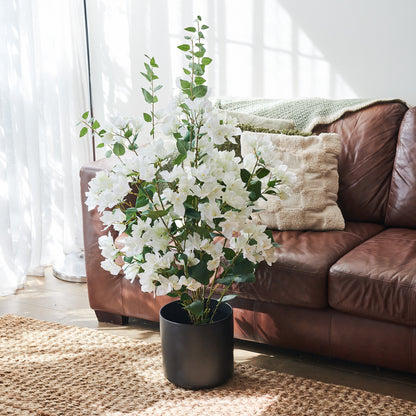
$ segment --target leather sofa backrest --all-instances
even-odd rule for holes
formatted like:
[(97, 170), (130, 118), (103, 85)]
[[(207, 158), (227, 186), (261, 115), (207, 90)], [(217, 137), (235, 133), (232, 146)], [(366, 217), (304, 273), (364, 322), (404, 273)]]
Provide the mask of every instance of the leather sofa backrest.
[(389, 197), (387, 206), (386, 217), (386, 225), (398, 227), (416, 228), (416, 106), (407, 111), (402, 121), (399, 133), (395, 160), (393, 170)]
[(346, 220), (351, 221), (384, 223), (396, 150), (396, 145), (398, 134), (402, 120), (408, 108), (400, 102), (387, 103), (377, 104), (356, 112), (350, 112), (331, 124), (318, 126), (314, 129), (314, 133), (327, 132), (339, 133), (342, 138), (342, 149), (339, 160), (339, 184), (338, 203)]

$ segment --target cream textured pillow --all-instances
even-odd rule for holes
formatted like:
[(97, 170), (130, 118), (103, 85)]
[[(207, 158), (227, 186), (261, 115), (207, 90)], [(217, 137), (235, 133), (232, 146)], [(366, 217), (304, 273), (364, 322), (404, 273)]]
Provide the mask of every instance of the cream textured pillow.
[(292, 194), (287, 200), (280, 200), (274, 196), (269, 196), (267, 201), (259, 200), (259, 208), (263, 210), (254, 214), (253, 219), (260, 223), (267, 225), (270, 229), (289, 230), (341, 230), (345, 229), (345, 223), (341, 212), (337, 204), (338, 182), (338, 159), (341, 149), (341, 141), (340, 136), (334, 133), (323, 133), (318, 136), (314, 135), (308, 137), (277, 134), (254, 133), (245, 131), (241, 136), (242, 157), (248, 154), (247, 140), (263, 135), (270, 136), (274, 149), (274, 157), (287, 165), (289, 170), (296, 174), (296, 180), (292, 187)]

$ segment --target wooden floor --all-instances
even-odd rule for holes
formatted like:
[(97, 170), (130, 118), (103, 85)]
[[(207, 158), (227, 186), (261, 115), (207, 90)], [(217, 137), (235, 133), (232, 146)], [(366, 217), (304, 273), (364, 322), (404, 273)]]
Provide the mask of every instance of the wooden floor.
[[(235, 360), (241, 362), (246, 362), (252, 365), (330, 383), (337, 384), (379, 393), (409, 400), (416, 402), (416, 375), (404, 373), (327, 358), (248, 342), (236, 341)], [(159, 336), (157, 324), (135, 319), (131, 319), (128, 326), (120, 326), (98, 323), (94, 313), (89, 307), (86, 284), (65, 282), (53, 277), (52, 272), (49, 268), (45, 277), (29, 277), (24, 289), (20, 290), (15, 296), (0, 297), (0, 315), (11, 314), (29, 317), (83, 327), (93, 328), (97, 330), (145, 340), (157, 340)]]

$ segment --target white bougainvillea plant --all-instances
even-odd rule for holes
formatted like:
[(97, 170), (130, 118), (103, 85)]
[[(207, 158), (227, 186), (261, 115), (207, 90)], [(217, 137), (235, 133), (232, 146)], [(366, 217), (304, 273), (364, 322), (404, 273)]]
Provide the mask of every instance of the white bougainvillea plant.
[(233, 283), (253, 282), (255, 278), (255, 266), (263, 260), (270, 265), (277, 260), (277, 246), (269, 230), (251, 220), (251, 215), (256, 208), (256, 201), (269, 195), (284, 197), (289, 191), (293, 177), (284, 165), (273, 159), (270, 137), (263, 136), (261, 140), (251, 143), (252, 153), (241, 160), (233, 151), (222, 151), (218, 148), (227, 141), (235, 142), (234, 136), (242, 134), (236, 120), (213, 108), (208, 99), (204, 76), (205, 70), (212, 60), (205, 56), (204, 31), (208, 28), (198, 15), (194, 26), (185, 28), (187, 42), (179, 46), (189, 63), (178, 83), (180, 90), (173, 104), (163, 114), (155, 112), (156, 93), (162, 86), (154, 84), (158, 77), (155, 72), (158, 67), (154, 58), (146, 56), (145, 71), (141, 73), (149, 84), (148, 89), (142, 89), (145, 101), (150, 104), (149, 112), (143, 114), (144, 123), (148, 123), (149, 145), (138, 145), (139, 133), (143, 128), (138, 120), (119, 118), (113, 121), (114, 127), (104, 129), (87, 113), (83, 114), (80, 136), (85, 136), (90, 129), (100, 141), (97, 147), (108, 147), (106, 156), (116, 159), (112, 171), (100, 171), (90, 182), (86, 202), (90, 210), (97, 207), (106, 228), (112, 227), (119, 235), (116, 242), (110, 232), (98, 240), (104, 260), (100, 265), (115, 276), (121, 272), (130, 280), (139, 279), (142, 291), (179, 298), (192, 323), (199, 324), (211, 322), (216, 311), (209, 308), (209, 300), (215, 295), (221, 303), (235, 297), (226, 294)]

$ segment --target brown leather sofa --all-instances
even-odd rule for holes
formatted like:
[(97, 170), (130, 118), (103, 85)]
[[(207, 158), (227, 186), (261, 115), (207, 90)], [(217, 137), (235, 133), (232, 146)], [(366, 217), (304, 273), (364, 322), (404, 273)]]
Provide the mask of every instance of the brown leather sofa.
[[(348, 113), (332, 124), (316, 126), (314, 132), (336, 132), (342, 136), (343, 147), (339, 162), (340, 184), (338, 201), (347, 224), (345, 231), (274, 231), (274, 239), (281, 244), (279, 261), (270, 267), (265, 264), (259, 266), (255, 284), (235, 285), (234, 290), (240, 296), (232, 301), (235, 318), (235, 337), (404, 371), (416, 373), (416, 107), (409, 109), (401, 102), (374, 105), (358, 112)], [(137, 317), (157, 322), (159, 308), (172, 299), (141, 292), (138, 284), (109, 274), (100, 268), (101, 257), (96, 239), (104, 233), (97, 211), (90, 211), (83, 205), (85, 252), (89, 300), (100, 321), (124, 322), (126, 317)], [(88, 182), (99, 169), (105, 168), (105, 161), (100, 161), (81, 168), (82, 195), (84, 200)]]

